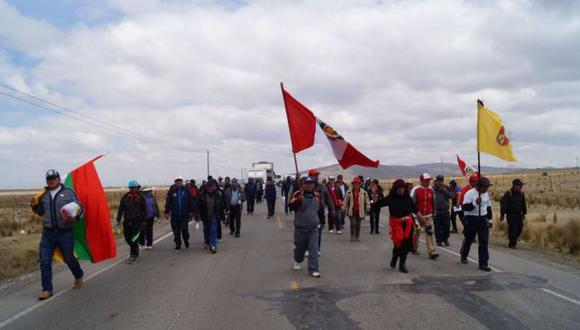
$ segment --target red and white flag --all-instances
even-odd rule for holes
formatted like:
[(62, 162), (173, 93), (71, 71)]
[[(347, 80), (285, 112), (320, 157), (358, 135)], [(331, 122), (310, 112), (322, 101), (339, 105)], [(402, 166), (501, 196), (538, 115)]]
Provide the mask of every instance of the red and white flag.
[(457, 159), (458, 165), (464, 177), (469, 178), (473, 176), (477, 176), (478, 172), (476, 168), (472, 166), (468, 166), (457, 154)]
[(356, 165), (375, 168), (379, 166), (379, 161), (375, 161), (371, 160), (359, 151), (347, 141), (332, 127), (318, 118), (306, 107), (298, 101), (282, 88), (282, 92), (288, 121), (292, 146), (292, 151), (296, 153), (309, 148), (314, 145), (317, 123), (330, 142), (334, 154), (339, 164), (344, 170), (351, 166)]

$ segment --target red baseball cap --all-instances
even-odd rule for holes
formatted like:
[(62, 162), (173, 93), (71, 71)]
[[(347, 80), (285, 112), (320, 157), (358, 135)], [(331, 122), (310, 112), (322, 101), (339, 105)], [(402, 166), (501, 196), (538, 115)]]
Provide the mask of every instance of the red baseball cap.
[(354, 177), (352, 181), (352, 183), (356, 183), (360, 184), (362, 183), (359, 177)]
[(319, 175), (321, 173), (316, 169), (311, 169), (308, 171), (308, 175), (311, 176)]

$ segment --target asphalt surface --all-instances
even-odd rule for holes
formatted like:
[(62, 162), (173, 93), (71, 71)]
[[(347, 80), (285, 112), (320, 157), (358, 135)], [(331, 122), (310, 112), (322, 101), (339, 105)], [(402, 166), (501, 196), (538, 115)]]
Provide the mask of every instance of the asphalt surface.
[[(55, 297), (41, 304), (35, 300), (41, 289), (38, 281), (0, 298), (0, 326), (9, 329), (321, 329), (387, 329), (391, 328), (462, 329), (580, 329), (580, 276), (559, 265), (536, 260), (528, 255), (505, 249), (492, 249), (490, 262), (495, 271), (488, 273), (478, 271), (476, 263), (460, 264), (457, 254), (461, 237), (456, 234), (452, 236), (451, 247), (440, 251), (441, 257), (436, 262), (427, 258), (422, 243), (420, 256), (408, 256), (409, 275), (388, 268), (392, 246), (386, 228), (387, 210), (382, 211), (381, 235), (369, 235), (368, 221), (364, 222), (360, 242), (350, 242), (348, 234), (338, 235), (324, 232), (321, 262), (322, 278), (309, 278), (305, 265), (300, 272), (292, 271), (292, 217), (283, 215), (279, 204), (275, 219), (266, 221), (265, 204), (257, 206), (255, 216), (242, 216), (242, 237), (234, 239), (226, 229), (217, 254), (212, 255), (202, 248), (202, 231), (191, 225), (192, 247), (178, 253), (172, 252), (173, 243), (167, 223), (157, 226), (154, 250), (142, 252), (136, 264), (131, 265), (126, 262), (127, 248), (121, 243), (117, 259), (95, 265), (84, 263), (86, 283), (82, 290), (70, 290), (73, 280), (68, 270), (54, 274)], [(477, 259), (477, 247), (473, 246), (471, 258)]]

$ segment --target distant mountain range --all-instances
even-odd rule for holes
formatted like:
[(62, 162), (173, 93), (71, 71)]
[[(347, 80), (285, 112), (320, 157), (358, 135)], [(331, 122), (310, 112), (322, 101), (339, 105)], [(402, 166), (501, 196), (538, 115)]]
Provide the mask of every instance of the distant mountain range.
[[(381, 165), (377, 168), (367, 168), (358, 166), (354, 166), (346, 170), (342, 170), (338, 164), (335, 164), (318, 168), (322, 177), (335, 176), (339, 174), (343, 175), (345, 179), (349, 179), (355, 176), (372, 177), (380, 180), (398, 178), (409, 178), (418, 177), (423, 173), (427, 172), (434, 177), (439, 174), (449, 177), (457, 177), (462, 175), (457, 164), (449, 163), (430, 163), (409, 166), (397, 165)], [(496, 167), (482, 166), (482, 173), (496, 174), (521, 171), (526, 169), (518, 168)], [(308, 171), (304, 171), (300, 174), (305, 175)]]

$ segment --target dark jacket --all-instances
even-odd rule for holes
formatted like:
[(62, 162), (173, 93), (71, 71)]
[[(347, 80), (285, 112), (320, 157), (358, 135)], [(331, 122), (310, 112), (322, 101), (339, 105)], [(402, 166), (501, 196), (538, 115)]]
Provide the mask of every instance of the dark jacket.
[(384, 197), (383, 193), (383, 189), (379, 186), (375, 197), (371, 189), (369, 192), (369, 197), (371, 205), (371, 210), (376, 210), (377, 208), (381, 208), (377, 205)]
[(510, 215), (527, 215), (527, 206), (524, 193), (522, 192), (516, 192), (512, 190), (508, 190), (500, 200), (500, 212), (502, 216), (507, 214)]
[(376, 207), (383, 207), (388, 206), (390, 215), (391, 216), (399, 218), (407, 216), (411, 214), (417, 213), (417, 209), (416, 205), (414, 201), (408, 193), (404, 194), (403, 196), (399, 196), (396, 192), (390, 192), (387, 196), (377, 203)]
[[(226, 189), (225, 190), (223, 193), (224, 199), (223, 197), (224, 203), (224, 208), (229, 211), (231, 207), (231, 198), (233, 189), (230, 187)], [(239, 199), (243, 202), (241, 203), (245, 202), (245, 196), (244, 191), (240, 188), (238, 188), (238, 190), (240, 194)]]
[[(225, 220), (225, 214), (224, 199), (220, 190), (216, 188), (211, 194), (206, 190), (201, 196), (200, 194), (199, 205), (200, 216), (202, 221), (206, 221), (210, 220), (208, 214), (213, 213), (215, 217), (219, 220)], [(210, 203), (207, 202), (210, 201)]]
[(341, 189), (339, 185), (336, 182), (336, 194), (338, 199), (342, 200), (346, 197), (346, 193), (349, 189), (348, 185), (345, 183), (344, 182), (345, 193), (343, 194)]
[(168, 191), (165, 206), (165, 213), (170, 213), (172, 218), (179, 219), (183, 219), (188, 217), (189, 213), (193, 213), (194, 209), (190, 191), (184, 186), (179, 187), (172, 185)]
[(435, 183), (432, 188), (433, 188), (435, 195), (435, 210), (438, 212), (449, 212), (450, 208), (450, 200), (452, 199), (452, 195), (450, 190), (445, 184)]
[(282, 195), (287, 198), (289, 195), (292, 185), (293, 184), (291, 179), (288, 179), (284, 181), (282, 185)]
[(321, 200), (319, 192), (305, 193), (300, 190), (295, 192), (289, 204), (289, 208), (295, 213), (294, 218), (294, 222), (295, 230), (303, 232), (309, 232), (315, 229), (319, 226), (319, 221), (318, 212), (321, 207)]
[(127, 222), (140, 222), (144, 221), (147, 217), (147, 213), (145, 197), (139, 192), (135, 192), (133, 195), (131, 192), (127, 192), (121, 198), (117, 215), (117, 223), (120, 223), (122, 218)]
[(273, 184), (266, 184), (265, 189), (265, 199), (268, 200), (272, 200), (276, 199), (277, 194), (276, 190), (276, 186), (272, 183)]
[(252, 182), (248, 182), (245, 186), (244, 189), (245, 195), (248, 200), (254, 200), (256, 197), (256, 191), (257, 189), (256, 184)]
[(46, 187), (44, 194), (39, 199), (39, 203), (32, 206), (33, 212), (42, 217), (43, 228), (48, 229), (71, 229), (74, 223), (68, 224), (63, 223), (63, 217), (61, 212), (61, 208), (70, 202), (74, 202), (81, 206), (81, 211), (76, 218), (77, 221), (83, 215), (84, 209), (74, 191), (61, 184), (53, 200), (49, 190)]

